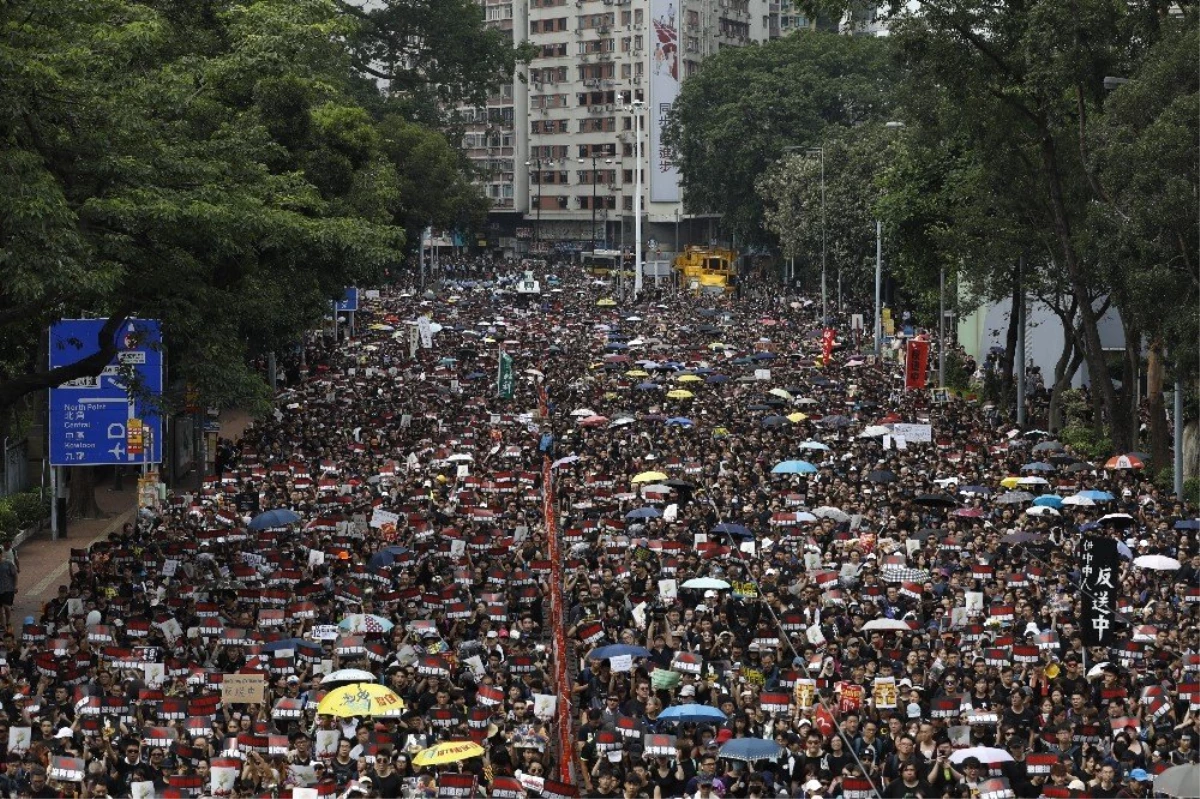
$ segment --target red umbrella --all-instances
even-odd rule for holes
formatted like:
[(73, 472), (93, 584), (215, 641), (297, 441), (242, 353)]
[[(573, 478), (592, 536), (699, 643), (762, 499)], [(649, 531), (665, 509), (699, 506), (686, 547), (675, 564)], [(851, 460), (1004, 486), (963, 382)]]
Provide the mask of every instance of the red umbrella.
[(1106, 461), (1104, 465), (1105, 469), (1140, 469), (1144, 467), (1143, 461), (1135, 455), (1131, 454), (1124, 454), (1115, 456)]

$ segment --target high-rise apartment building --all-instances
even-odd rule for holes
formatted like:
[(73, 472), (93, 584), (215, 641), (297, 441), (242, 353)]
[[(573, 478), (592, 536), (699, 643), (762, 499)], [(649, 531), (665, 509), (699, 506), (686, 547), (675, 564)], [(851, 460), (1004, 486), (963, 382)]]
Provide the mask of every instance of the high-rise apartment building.
[(633, 248), (636, 147), (632, 101), (642, 101), (643, 238), (650, 256), (696, 241), (707, 241), (712, 228), (708, 219), (690, 219), (684, 214), (679, 177), (661, 140), (662, 125), (683, 81), (696, 72), (704, 59), (724, 48), (760, 43), (811, 25), (787, 0), (480, 0), (489, 26), (512, 32), (514, 44), (527, 40), (538, 50), (536, 58), (482, 108), (468, 110), (464, 146), (479, 169), (493, 208), (486, 237), (491, 248), (513, 252), (589, 250), (593, 246)]

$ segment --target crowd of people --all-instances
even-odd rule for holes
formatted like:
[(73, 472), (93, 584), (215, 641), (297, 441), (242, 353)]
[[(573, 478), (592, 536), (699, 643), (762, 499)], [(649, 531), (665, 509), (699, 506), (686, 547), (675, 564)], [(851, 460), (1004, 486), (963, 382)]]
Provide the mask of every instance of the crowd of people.
[[(0, 743), (7, 749), (0, 793), (30, 797), (311, 796), (674, 797), (859, 797), (1152, 796), (1167, 767), (1197, 762), (1200, 576), (1195, 510), (1160, 492), (1128, 458), (1117, 469), (1085, 462), (1046, 434), (999, 423), (975, 404), (905, 387), (904, 366), (840, 329), (829, 342), (809, 301), (782, 296), (700, 297), (663, 288), (636, 301), (613, 297), (614, 286), (564, 265), (537, 268), (539, 297), (513, 291), (527, 264), (481, 263), (434, 286), (365, 293), (353, 338), (314, 337), (299, 356), (273, 413), (222, 448), (219, 471), (194, 492), (178, 492), (104, 543), (72, 555), (71, 579), (41, 614), (6, 636)], [(1121, 551), (1110, 640), (1091, 647), (1081, 541), (1115, 538)], [(399, 701), (352, 713), (375, 692)]]

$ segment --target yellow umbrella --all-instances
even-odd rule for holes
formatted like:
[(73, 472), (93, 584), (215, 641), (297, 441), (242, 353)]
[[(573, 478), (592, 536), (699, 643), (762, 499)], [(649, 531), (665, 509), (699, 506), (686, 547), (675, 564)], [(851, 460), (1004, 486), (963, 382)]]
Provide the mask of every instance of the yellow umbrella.
[(798, 423), (807, 419), (809, 417), (805, 414), (800, 412), (796, 412), (785, 417), (790, 421), (794, 423)]
[(789, 392), (784, 389), (780, 388), (772, 388), (768, 393), (774, 396), (787, 400), (791, 400), (792, 396)]
[(614, 299), (608, 298), (603, 298), (597, 301), (596, 305), (600, 307), (612, 307), (617, 305)]
[(448, 764), (484, 755), (485, 751), (482, 746), (472, 741), (459, 740), (457, 741), (446, 741), (419, 751), (412, 759), (413, 764), (420, 767)]
[(1009, 476), (1000, 481), (1000, 485), (1008, 489), (1014, 489), (1018, 484), (1020, 478), (1016, 476)]
[(724, 349), (726, 346), (723, 342), (713, 342), (708, 345), (708, 349), (717, 350)]
[(397, 694), (385, 686), (373, 683), (355, 683), (330, 691), (320, 702), (317, 709), (318, 714), (331, 715), (344, 718), (392, 715), (398, 715), (405, 707), (404, 702)]
[(704, 380), (700, 376), (692, 374), (687, 374), (678, 378), (678, 382), (685, 383), (701, 382)]
[(625, 371), (625, 375), (629, 377), (647, 377), (650, 375), (646, 371), (639, 369), (634, 369), (626, 372)]
[(668, 479), (668, 475), (664, 473), (656, 471), (648, 471), (636, 475), (631, 481), (633, 484), (650, 483)]
[(682, 389), (676, 389), (667, 393), (666, 397), (673, 399), (690, 399), (694, 397), (694, 394), (690, 391)]

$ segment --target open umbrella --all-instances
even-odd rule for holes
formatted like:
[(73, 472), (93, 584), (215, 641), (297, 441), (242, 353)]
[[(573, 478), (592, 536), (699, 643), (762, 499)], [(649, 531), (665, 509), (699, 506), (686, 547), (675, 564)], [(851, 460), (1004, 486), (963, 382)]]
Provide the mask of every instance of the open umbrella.
[(694, 398), (694, 393), (684, 389), (675, 389), (668, 392), (666, 396), (671, 399), (689, 399)]
[(652, 507), (641, 507), (626, 513), (624, 518), (627, 520), (650, 519), (661, 518), (662, 513), (659, 509)]
[(1037, 443), (1031, 450), (1036, 453), (1045, 452), (1061, 452), (1066, 448), (1061, 442), (1054, 440), (1048, 440)]
[(1077, 492), (1077, 496), (1082, 496), (1097, 502), (1104, 502), (1113, 501), (1115, 498), (1113, 494), (1107, 491), (1090, 489)]
[(730, 588), (730, 584), (726, 581), (715, 578), (707, 577), (699, 577), (690, 579), (684, 582), (681, 587), (690, 589), (707, 590), (725, 590)]
[(301, 521), (301, 516), (290, 509), (282, 508), (277, 508), (262, 513), (252, 519), (247, 527), (252, 530), (264, 530), (282, 527)]
[(736, 738), (730, 740), (723, 745), (718, 753), (721, 758), (751, 762), (751, 761), (775, 759), (783, 753), (783, 747), (773, 741), (760, 738)]
[(839, 509), (829, 506), (822, 506), (811, 511), (812, 515), (818, 518), (827, 518), (839, 523), (843, 523), (850, 520), (850, 515)]
[(872, 471), (868, 473), (867, 478), (870, 482), (887, 484), (894, 482), (898, 479), (896, 474), (888, 469)]
[(1134, 470), (1144, 468), (1144, 461), (1135, 454), (1131, 453), (1112, 457), (1105, 462), (1104, 468), (1108, 469), (1123, 470)]
[(321, 685), (327, 685), (345, 682), (361, 682), (370, 683), (376, 680), (377, 676), (367, 671), (359, 669), (340, 669), (323, 676), (320, 682)]
[(614, 644), (596, 648), (592, 650), (587, 654), (587, 658), (591, 660), (602, 660), (616, 657), (625, 656), (645, 658), (651, 657), (653, 655), (649, 650), (639, 646), (622, 644)]
[(1020, 470), (1024, 472), (1053, 472), (1055, 467), (1048, 463), (1042, 462), (1030, 462), (1020, 467)]
[(420, 767), (442, 765), (457, 762), (475, 757), (482, 757), (485, 753), (484, 748), (473, 741), (464, 740), (445, 741), (419, 751), (412, 759), (413, 765)]
[(961, 764), (967, 757), (974, 757), (984, 764), (993, 764), (1013, 761), (1014, 759), (1007, 751), (998, 748), (982, 746), (978, 746), (957, 750), (950, 755), (950, 762), (956, 765)]
[(1109, 523), (1121, 528), (1133, 526), (1136, 522), (1134, 518), (1128, 514), (1124, 513), (1110, 513), (1103, 516), (1098, 520), (1102, 523)]
[(1036, 497), (1032, 503), (1036, 506), (1045, 506), (1053, 508), (1061, 508), (1063, 504), (1062, 498), (1052, 494), (1048, 494), (1042, 496)]
[(1040, 534), (1022, 531), (1019, 531), (1005, 535), (1001, 539), (1001, 543), (1012, 544), (1039, 543), (1046, 540), (1046, 536)]
[(1028, 492), (1020, 491), (1011, 491), (1003, 494), (993, 500), (994, 503), (1002, 505), (1007, 504), (1024, 504), (1033, 500), (1035, 496)]
[(957, 507), (958, 502), (954, 497), (943, 494), (923, 494), (916, 497), (912, 500), (914, 504), (922, 505), (930, 507)]
[(1046, 515), (1053, 516), (1057, 516), (1061, 515), (1058, 509), (1052, 506), (1046, 505), (1035, 505), (1025, 510), (1026, 515), (1037, 516)]
[[(829, 451), (830, 447), (824, 443), (812, 440), (808, 440), (799, 444), (798, 448), (803, 450), (824, 451)], [(789, 415), (789, 420), (792, 420)]]
[(353, 614), (340, 621), (338, 627), (339, 631), (350, 633), (383, 633), (388, 632), (394, 627), (394, 623), (385, 617), (371, 614)]
[(1154, 777), (1153, 786), (1153, 792), (1157, 794), (1161, 793), (1173, 797), (1195, 797), (1200, 796), (1200, 764), (1193, 763), (1170, 767)]
[(797, 423), (804, 421), (808, 419), (807, 415), (801, 412), (795, 412), (788, 415), (787, 418), (790, 422)]
[(716, 525), (712, 528), (712, 532), (725, 534), (740, 538), (752, 538), (753, 534), (748, 528), (743, 525), (735, 523), (724, 522)]
[(645, 483), (650, 483), (667, 480), (668, 476), (664, 473), (656, 471), (649, 471), (638, 474), (630, 481), (634, 484)]
[(1133, 565), (1137, 566), (1144, 569), (1164, 571), (1172, 571), (1180, 569), (1182, 564), (1176, 559), (1161, 555), (1145, 555), (1140, 556), (1133, 560)]
[(912, 628), (904, 621), (897, 619), (877, 618), (866, 622), (861, 629), (864, 631), (898, 631), (911, 632)]
[(700, 723), (707, 722), (723, 722), (727, 720), (727, 715), (717, 708), (698, 704), (685, 704), (668, 707), (659, 714), (658, 719), (668, 721)]
[(817, 467), (807, 461), (799, 460), (788, 460), (776, 464), (772, 469), (772, 474), (809, 474), (818, 472)]
[(403, 700), (389, 688), (375, 683), (360, 682), (348, 685), (329, 692), (319, 703), (317, 713), (323, 715), (330, 715), (341, 718), (392, 715), (399, 715), (405, 706)]
[(888, 427), (880, 425), (872, 425), (867, 427), (859, 434), (859, 438), (863, 438), (880, 437), (888, 434), (892, 431)]
[(765, 427), (778, 427), (788, 424), (789, 420), (785, 416), (777, 415), (771, 415), (761, 419), (761, 424)]
[(1063, 498), (1062, 503), (1065, 506), (1073, 506), (1082, 507), (1093, 506), (1096, 504), (1094, 500), (1088, 497), (1077, 494)]

